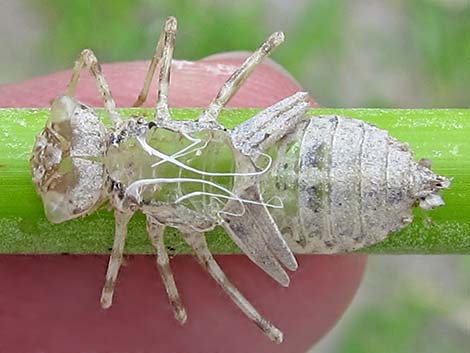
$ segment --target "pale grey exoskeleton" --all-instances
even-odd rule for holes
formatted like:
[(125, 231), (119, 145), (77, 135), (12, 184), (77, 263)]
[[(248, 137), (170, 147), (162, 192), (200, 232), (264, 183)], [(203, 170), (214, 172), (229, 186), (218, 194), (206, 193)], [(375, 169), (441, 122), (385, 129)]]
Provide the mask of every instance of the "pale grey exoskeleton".
[[(281, 32), (273, 33), (228, 79), (205, 111), (194, 121), (172, 121), (168, 105), (169, 79), (177, 21), (171, 16), (165, 23), (140, 94), (135, 105), (141, 105), (147, 98), (151, 81), (158, 68), (158, 90), (155, 117), (149, 121), (142, 117), (122, 118), (116, 109), (115, 103), (96, 58), (89, 49), (82, 51), (75, 65), (67, 93), (53, 101), (50, 119), (36, 140), (31, 161), (34, 182), (43, 200), (46, 215), (51, 222), (58, 223), (89, 214), (107, 202), (115, 211), (115, 237), (101, 298), (103, 308), (111, 307), (115, 283), (122, 260), (128, 222), (135, 212), (140, 211), (146, 215), (148, 235), (157, 255), (157, 265), (177, 320), (184, 324), (187, 317), (174, 280), (163, 238), (165, 227), (176, 227), (193, 250), (198, 260), (245, 314), (252, 320), (275, 342), (282, 342), (282, 332), (261, 316), (226, 277), (208, 249), (204, 233), (220, 224), (231, 238), (252, 261), (283, 286), (288, 286), (289, 278), (285, 270), (296, 270), (297, 263), (291, 250), (306, 253), (322, 252), (327, 253), (351, 251), (377, 242), (409, 223), (412, 218), (411, 210), (416, 203), (426, 210), (443, 204), (438, 191), (449, 186), (449, 180), (434, 174), (425, 163), (415, 163), (408, 147), (389, 136), (387, 132), (360, 121), (336, 116), (310, 118), (304, 114), (309, 108), (308, 93), (299, 92), (262, 111), (232, 130), (225, 129), (217, 120), (222, 109), (259, 63), (284, 40)], [(112, 126), (106, 126), (92, 108), (77, 101), (73, 96), (83, 66), (94, 76)], [(223, 154), (232, 156), (232, 165), (220, 163)]]

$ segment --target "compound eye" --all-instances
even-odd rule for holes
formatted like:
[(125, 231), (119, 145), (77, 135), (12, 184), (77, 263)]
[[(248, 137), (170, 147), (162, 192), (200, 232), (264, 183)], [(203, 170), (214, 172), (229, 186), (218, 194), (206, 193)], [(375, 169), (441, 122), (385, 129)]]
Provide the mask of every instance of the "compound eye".
[(104, 142), (107, 135), (106, 128), (101, 122), (99, 117), (94, 110), (79, 103), (71, 96), (62, 96), (54, 100), (51, 106), (51, 113), (45, 128), (37, 137), (31, 162), (33, 170), (33, 179), (42, 197), (47, 218), (54, 223), (60, 223), (87, 213), (100, 203), (103, 188), (105, 184), (104, 167), (98, 159), (104, 155), (106, 146)]
[(52, 223), (58, 224), (76, 217), (70, 210), (68, 199), (64, 194), (56, 191), (49, 191), (42, 195), (46, 217)]
[(61, 96), (54, 100), (51, 106), (51, 114), (49, 119), (48, 124), (53, 130), (69, 141), (71, 140), (72, 136), (71, 119), (78, 105), (77, 101), (73, 98), (69, 96)]
[(50, 121), (52, 123), (60, 123), (70, 119), (76, 108), (77, 108), (78, 104), (75, 99), (69, 96), (60, 96), (54, 100), (51, 106), (51, 110)]

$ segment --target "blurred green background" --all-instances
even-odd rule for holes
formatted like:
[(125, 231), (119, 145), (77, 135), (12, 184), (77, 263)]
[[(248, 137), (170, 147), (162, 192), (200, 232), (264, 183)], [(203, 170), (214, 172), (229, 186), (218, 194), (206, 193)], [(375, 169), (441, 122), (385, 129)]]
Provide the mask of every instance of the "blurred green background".
[(295, 76), (322, 105), (330, 107), (467, 107), (470, 76), (470, 0), (419, 0), (369, 1), (365, 0), (263, 1), (241, 0), (236, 1), (142, 0), (71, 1), (49, 0), (28, 0), (12, 1), (0, 0), (6, 3), (1, 8), (0, 38), (3, 43), (0, 82), (12, 81), (71, 67), (73, 61), (82, 48), (91, 47), (101, 61), (122, 61), (149, 58), (165, 17), (171, 13), (179, 18), (179, 28), (175, 58), (193, 60), (221, 51), (254, 49), (269, 33), (281, 29), (286, 33), (287, 41), (273, 56)]
[[(150, 58), (165, 16), (177, 15), (179, 26), (175, 58), (193, 60), (221, 51), (252, 50), (271, 32), (281, 29), (286, 32), (287, 42), (272, 55), (325, 107), (470, 107), (470, 0), (414, 0), (374, 1), (370, 0), (258, 1), (208, 1), (110, 0), (102, 1), (22, 0), (14, 1), (0, 0), (0, 40), (2, 47), (0, 58), (0, 83), (13, 82), (56, 71), (70, 68), (79, 51), (86, 47), (93, 48), (101, 62), (139, 60)], [(470, 258), (453, 256), (372, 256), (364, 282), (352, 306), (340, 323), (312, 352), (331, 353), (404, 353), (413, 352), (446, 353), (469, 352), (470, 341)]]

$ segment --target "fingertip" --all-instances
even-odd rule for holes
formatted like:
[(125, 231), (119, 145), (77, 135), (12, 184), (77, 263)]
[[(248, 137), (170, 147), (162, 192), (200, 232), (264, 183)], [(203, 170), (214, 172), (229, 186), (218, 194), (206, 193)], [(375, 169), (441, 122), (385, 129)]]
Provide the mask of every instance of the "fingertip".
[[(199, 60), (203, 62), (210, 62), (229, 63), (235, 65), (239, 65), (248, 57), (253, 53), (246, 51), (232, 51), (230, 52), (225, 52), (213, 54), (205, 57)], [(268, 66), (272, 70), (285, 77), (285, 79), (294, 82), (301, 89), (300, 83), (292, 76), (288, 70), (274, 60), (268, 57), (263, 60), (262, 65)]]
[[(306, 91), (290, 72), (280, 64), (267, 56), (263, 61), (258, 70), (260, 70), (258, 77), (255, 70), (252, 80), (254, 81), (255, 94), (263, 94), (268, 97), (272, 95), (274, 99), (280, 100), (299, 91)], [(246, 51), (232, 51), (213, 54), (199, 60), (199, 62), (230, 65), (237, 67), (242, 64), (247, 57), (253, 53)], [(309, 95), (309, 102), (312, 108), (317, 108), (321, 106)], [(263, 87), (256, 87), (266, 80), (266, 85), (261, 86), (268, 86), (265, 91), (260, 90)], [(275, 102), (269, 104), (258, 106), (261, 108), (274, 104)]]
[[(195, 62), (174, 60), (172, 64), (172, 75), (170, 85), (170, 105), (175, 108), (194, 107), (205, 107), (210, 103), (224, 83), (236, 69), (240, 66), (250, 53), (246, 52), (230, 52), (212, 55)], [(231, 100), (227, 106), (242, 108), (250, 107), (257, 108), (265, 108), (294, 93), (303, 90), (299, 83), (281, 66), (272, 60), (267, 58), (250, 76)], [(71, 72), (67, 71), (60, 72), (18, 83), (0, 86), (0, 107), (48, 107), (51, 100), (65, 91)], [(133, 105), (143, 84), (148, 67), (148, 61), (137, 61), (122, 63), (102, 64), (103, 71), (119, 107), (129, 107)], [(102, 101), (97, 91), (95, 81), (88, 72), (84, 71), (81, 76), (76, 95), (77, 99), (87, 104), (95, 106), (102, 106)], [(150, 107), (155, 106), (156, 96), (156, 79), (154, 79), (147, 99), (143, 106)], [(313, 99), (310, 102), (313, 107), (319, 106)]]

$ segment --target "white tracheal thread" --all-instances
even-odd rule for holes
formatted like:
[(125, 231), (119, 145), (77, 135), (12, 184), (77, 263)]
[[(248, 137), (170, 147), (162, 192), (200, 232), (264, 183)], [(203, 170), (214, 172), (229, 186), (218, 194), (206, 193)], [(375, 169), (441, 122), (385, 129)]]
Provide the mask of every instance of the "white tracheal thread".
[[(242, 216), (244, 213), (244, 209), (243, 204), (246, 203), (264, 206), (274, 208), (283, 208), (283, 204), (278, 205), (255, 201), (241, 198), (228, 189), (210, 181), (200, 179), (188, 178), (156, 178), (152, 179), (144, 179), (138, 180), (130, 184), (126, 191), (126, 194), (131, 196), (138, 201), (140, 200), (140, 196), (138, 192), (139, 187), (158, 184), (179, 183), (189, 182), (206, 184), (215, 188), (224, 191), (231, 196), (220, 194), (215, 194), (216, 196), (225, 198), (239, 202), (243, 209), (243, 214), (234, 214), (224, 211), (218, 211), (218, 214), (225, 214), (237, 216)], [(188, 197), (182, 196), (174, 202), (177, 203), (187, 198)], [(189, 195), (197, 193), (211, 195), (211, 193), (205, 192), (196, 192), (187, 195)]]
[[(191, 136), (183, 132), (180, 133), (187, 139), (192, 142), (189, 146), (185, 147), (179, 151), (170, 156), (172, 158), (180, 158), (192, 153), (196, 153), (196, 154), (206, 148), (209, 142), (210, 141), (204, 141), (204, 144), (201, 146), (193, 149), (193, 146), (194, 147), (203, 141), (204, 140), (194, 138)], [(167, 159), (163, 159), (153, 164), (152, 165), (153, 168), (169, 161)]]
[(194, 173), (206, 176), (218, 176), (222, 177), (224, 176), (228, 177), (245, 176), (259, 176), (265, 174), (270, 168), (272, 164), (272, 159), (269, 155), (265, 154), (260, 154), (268, 158), (268, 165), (260, 171), (255, 172), (235, 173), (220, 173), (208, 172), (191, 167), (178, 160), (155, 149), (149, 145), (143, 138), (139, 136), (137, 140), (141, 145), (144, 150), (151, 155), (161, 159), (173, 164), (181, 168), (189, 171)]
[[(195, 146), (204, 140), (195, 138), (183, 131), (180, 133), (188, 140), (194, 142), (189, 146), (171, 156), (175, 158), (179, 158), (193, 153), (198, 156), (202, 153), (201, 151), (207, 147), (210, 141), (211, 140), (206, 140), (203, 145), (197, 148), (191, 149), (192, 146)], [(180, 183), (178, 183), (177, 190), (179, 195), (183, 195), (183, 191)], [(179, 168), (178, 175), (182, 179), (183, 169)], [(202, 184), (203, 191), (205, 191), (206, 184)], [(165, 163), (165, 160), (161, 160), (160, 162)], [(205, 176), (201, 177), (205, 180)], [(189, 159), (188, 162), (189, 162), (193, 159)]]
[[(175, 203), (179, 203), (183, 201), (192, 197), (199, 196), (203, 195), (212, 197), (216, 200), (220, 202), (219, 197), (221, 198), (234, 200), (234, 198), (223, 194), (219, 194), (202, 191), (196, 191), (182, 196), (175, 200)], [(263, 205), (267, 207), (273, 208), (280, 209), (284, 207), (282, 200), (279, 196), (274, 196), (266, 202), (261, 202), (239, 198), (235, 199), (246, 203), (258, 205)], [(224, 212), (223, 213), (235, 216), (242, 216), (245, 212), (236, 214), (232, 213)], [(275, 199), (278, 200), (280, 204), (274, 204), (270, 202)]]
[[(210, 140), (204, 140), (195, 138), (183, 131), (181, 131), (180, 134), (188, 140), (192, 142), (190, 145), (184, 148), (170, 156), (172, 158), (180, 158), (188, 155), (194, 153), (197, 155), (208, 146)], [(179, 198), (175, 201), (177, 203), (195, 196), (207, 196), (223, 205), (223, 202), (217, 197), (227, 198), (225, 195), (212, 193), (205, 191), (206, 184), (202, 184), (203, 192), (194, 192), (183, 196)], [(225, 212), (225, 214), (236, 216), (243, 216), (245, 209), (242, 206), (242, 211), (236, 214), (228, 212)], [(161, 159), (160, 161), (153, 164), (152, 167), (156, 167), (169, 161), (168, 159)], [(183, 195), (183, 191), (181, 187), (181, 183), (178, 183), (177, 188), (178, 194)], [(182, 177), (183, 168), (179, 168), (178, 175), (181, 180)], [(193, 148), (199, 144), (204, 141), (204, 143), (201, 147)], [(205, 175), (202, 175), (203, 180), (205, 180)], [(267, 169), (269, 169), (270, 164), (268, 163)], [(282, 199), (280, 202), (283, 208)], [(228, 175), (227, 173), (223, 173), (224, 175)], [(267, 156), (269, 161), (270, 156)], [(265, 171), (261, 171), (262, 174)]]
[[(217, 212), (217, 215), (224, 214), (235, 216), (242, 216), (245, 212), (244, 203), (253, 204), (273, 208), (284, 208), (282, 200), (277, 196), (273, 197), (267, 202), (261, 202), (242, 198), (226, 188), (213, 182), (204, 179), (186, 178), (181, 177), (183, 169), (204, 176), (222, 176), (229, 177), (242, 176), (242, 177), (263, 175), (269, 170), (272, 164), (272, 158), (266, 154), (261, 154), (269, 160), (267, 166), (260, 171), (255, 172), (237, 173), (220, 173), (208, 172), (191, 167), (176, 159), (189, 154), (203, 150), (208, 145), (209, 141), (204, 141), (203, 147), (193, 148), (203, 141), (200, 139), (194, 138), (186, 133), (182, 133), (183, 136), (193, 143), (170, 156), (163, 153), (151, 147), (143, 137), (137, 137), (137, 140), (143, 149), (151, 155), (161, 159), (160, 161), (152, 165), (152, 168), (167, 162), (180, 167), (179, 178), (159, 178), (138, 180), (130, 184), (127, 189), (126, 194), (131, 195), (138, 201), (140, 198), (137, 190), (142, 186), (171, 183), (178, 183), (179, 193), (183, 194), (180, 187), (181, 183), (188, 182), (198, 183), (202, 184), (204, 190), (206, 185), (216, 188), (228, 194), (228, 195), (213, 193), (205, 191), (193, 192), (179, 197), (173, 203), (179, 203), (192, 197), (199, 196), (207, 196), (223, 204), (223, 202), (218, 198), (222, 198), (239, 202), (242, 209), (240, 213), (234, 213), (221, 210)], [(275, 198), (279, 201), (278, 205), (270, 202)]]

